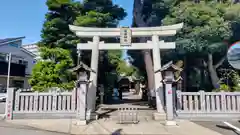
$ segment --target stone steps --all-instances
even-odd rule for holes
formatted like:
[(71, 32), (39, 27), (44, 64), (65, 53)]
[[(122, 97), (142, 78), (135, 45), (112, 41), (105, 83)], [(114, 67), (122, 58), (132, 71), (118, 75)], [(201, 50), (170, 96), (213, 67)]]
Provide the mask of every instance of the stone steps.
[[(157, 114), (155, 110), (139, 110), (137, 111), (138, 115), (138, 121), (153, 121), (155, 120), (160, 121), (164, 121), (166, 120), (166, 116), (165, 115), (161, 115)], [(120, 116), (118, 111), (117, 110), (112, 112), (106, 113), (105, 114), (103, 113), (99, 115), (100, 116), (99, 119), (109, 120), (114, 121), (119, 121)], [(125, 116), (129, 119), (131, 119), (133, 118), (129, 115)]]

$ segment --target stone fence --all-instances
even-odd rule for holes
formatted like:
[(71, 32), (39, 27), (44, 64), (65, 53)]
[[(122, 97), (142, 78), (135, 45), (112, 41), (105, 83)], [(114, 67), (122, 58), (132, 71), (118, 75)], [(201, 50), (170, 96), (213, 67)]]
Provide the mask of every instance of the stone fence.
[(76, 117), (76, 113), (78, 109), (77, 104), (76, 89), (70, 92), (59, 92), (55, 91), (49, 92), (29, 92), (31, 91), (26, 92), (21, 90), (17, 90), (13, 88), (9, 88), (7, 92), (7, 99), (6, 103), (7, 105), (6, 107), (7, 119), (28, 118), (65, 118)]
[(185, 92), (177, 91), (176, 94), (176, 100), (175, 104), (176, 116), (180, 118), (197, 119), (211, 118), (212, 119), (214, 118), (219, 119), (217, 118), (226, 119), (240, 119), (240, 92), (206, 92), (202, 91), (196, 92)]

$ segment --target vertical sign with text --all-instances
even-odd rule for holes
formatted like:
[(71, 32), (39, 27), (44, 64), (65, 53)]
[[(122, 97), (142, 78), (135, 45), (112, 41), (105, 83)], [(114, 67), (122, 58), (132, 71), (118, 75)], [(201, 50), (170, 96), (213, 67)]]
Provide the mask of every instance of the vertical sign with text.
[(120, 45), (124, 47), (125, 46), (131, 46), (132, 40), (131, 35), (132, 37), (132, 32), (130, 28), (126, 27), (122, 27), (120, 30)]

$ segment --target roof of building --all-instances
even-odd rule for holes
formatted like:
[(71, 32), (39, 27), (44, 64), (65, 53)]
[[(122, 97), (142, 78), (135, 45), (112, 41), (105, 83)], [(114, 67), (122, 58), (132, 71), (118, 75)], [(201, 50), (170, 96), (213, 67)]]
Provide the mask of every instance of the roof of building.
[(26, 37), (17, 37), (15, 38), (8, 38), (0, 39), (0, 45), (10, 42), (13, 42), (19, 40), (21, 40)]
[(38, 45), (37, 41), (36, 43), (26, 44), (22, 45), (22, 47), (27, 48), (30, 46), (38, 47), (37, 43)]
[(22, 47), (21, 46), (21, 51), (22, 51), (34, 57), (37, 56), (35, 54)]
[(178, 71), (182, 71), (183, 69), (173, 64), (173, 61), (171, 61), (166, 64), (162, 66), (162, 68), (154, 72), (161, 72), (166, 70), (170, 68), (176, 71), (177, 70)]
[[(15, 38), (10, 38), (0, 39), (0, 45), (5, 45), (5, 44), (13, 42), (24, 39), (26, 37), (17, 37)], [(35, 57), (36, 55), (26, 49), (21, 46), (21, 51), (22, 51), (30, 55)]]
[(75, 67), (71, 69), (70, 70), (70, 71), (77, 72), (82, 68), (90, 72), (94, 72), (95, 74), (95, 71), (91, 69), (91, 68), (84, 63), (80, 61), (80, 63)]

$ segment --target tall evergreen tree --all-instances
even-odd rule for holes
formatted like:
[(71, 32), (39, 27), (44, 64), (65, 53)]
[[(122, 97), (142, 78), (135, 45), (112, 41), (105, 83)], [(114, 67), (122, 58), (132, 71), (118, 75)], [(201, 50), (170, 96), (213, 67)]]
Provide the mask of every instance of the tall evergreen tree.
[[(84, 0), (83, 3), (83, 7), (85, 14), (85, 15), (77, 17), (77, 18), (73, 24), (79, 26), (96, 27), (104, 28), (109, 27), (117, 27), (117, 24), (118, 26), (120, 20), (121, 20), (127, 15), (123, 8), (120, 7), (112, 2), (112, 0)], [(121, 56), (122, 58), (122, 51), (120, 50), (114, 50), (112, 51), (100, 51), (100, 55), (102, 58), (100, 61), (99, 66), (99, 70), (104, 71), (106, 72), (99, 72), (98, 78), (99, 76), (98, 82), (105, 85), (107, 88), (110, 84), (107, 82), (107, 78), (106, 76), (110, 74), (113, 71), (119, 72), (118, 71), (119, 64), (122, 63)], [(118, 42), (117, 38), (109, 38), (107, 39), (101, 39), (107, 42)]]
[(180, 50), (184, 50), (187, 54), (192, 56), (192, 59), (201, 59), (200, 65), (202, 66), (202, 70), (206, 70), (209, 76), (212, 83), (213, 88), (219, 88), (220, 79), (217, 70), (222, 64), (225, 61), (227, 49), (230, 41), (233, 37), (234, 30), (232, 28), (233, 25), (236, 24), (236, 20), (239, 18), (239, 14), (240, 10), (239, 5), (232, 5), (232, 3), (228, 1), (219, 2), (215, 1), (199, 1), (194, 3), (187, 1), (183, 1), (174, 6), (171, 10), (169, 14), (163, 21), (166, 25), (182, 22), (184, 22), (184, 27), (182, 31), (177, 34), (177, 43)]
[[(116, 27), (120, 21), (127, 15), (123, 8), (121, 8), (117, 5), (113, 4), (111, 0), (86, 0), (81, 3), (79, 1), (69, 0), (47, 0), (46, 4), (48, 7), (48, 11), (45, 17), (46, 19), (44, 23), (41, 35), (42, 39), (39, 45), (42, 49), (41, 50), (41, 55), (44, 61), (39, 62), (35, 67), (33, 71), (33, 75), (30, 81), (30, 83), (33, 87), (36, 86), (35, 88), (44, 82), (44, 83), (48, 82), (49, 83), (40, 89), (44, 89), (54, 87), (64, 87), (59, 83), (73, 84), (69, 82), (73, 79), (68, 72), (62, 72), (61, 76), (56, 74), (55, 72), (46, 72), (43, 74), (41, 74), (41, 70), (48, 71), (48, 70), (61, 71), (65, 69), (69, 68), (77, 63), (76, 60), (77, 55), (76, 52), (76, 44), (80, 42), (85, 42), (87, 39), (80, 39), (76, 37), (74, 33), (69, 30), (69, 25), (72, 24), (79, 26), (96, 27)], [(101, 71), (110, 71), (118, 66), (115, 61), (117, 56), (119, 61), (121, 56), (121, 50), (114, 53), (103, 52), (100, 54), (103, 58), (100, 63), (100, 67)], [(89, 64), (91, 53), (87, 51), (83, 51), (82, 60), (88, 64)], [(62, 51), (61, 55), (67, 55), (72, 54), (68, 57), (62, 58), (60, 60), (59, 55), (52, 55), (48, 52), (59, 52)], [(56, 64), (54, 67), (50, 66), (49, 60)], [(68, 65), (56, 67), (58, 63), (64, 64), (68, 64)], [(69, 63), (65, 61), (71, 61), (72, 58), (75, 63)], [(104, 74), (98, 76), (103, 78), (99, 80), (104, 80)], [(46, 78), (47, 75), (48, 79), (44, 80), (39, 78)], [(107, 39), (108, 41), (111, 40), (116, 41), (116, 39)], [(57, 81), (56, 78), (60, 78), (61, 81)], [(107, 66), (111, 68), (107, 68)]]
[(45, 21), (43, 25), (41, 37), (42, 37), (42, 39), (39, 44), (40, 47), (44, 47), (51, 48), (59, 47), (71, 51), (73, 59), (74, 58), (76, 58), (76, 43), (80, 41), (76, 38), (75, 34), (70, 31), (68, 25), (73, 23), (75, 21), (76, 17), (82, 14), (83, 14), (82, 7), (81, 3), (73, 0), (47, 0), (46, 2), (47, 8), (48, 6), (48, 11), (45, 16)]
[(76, 58), (76, 44), (78, 41), (76, 36), (69, 30), (68, 25), (73, 23), (77, 16), (82, 15), (82, 7), (80, 3), (72, 0), (46, 0), (46, 4), (48, 8), (48, 11), (45, 16), (45, 22), (44, 22), (41, 36), (42, 38), (38, 45), (41, 48), (40, 51), (43, 61), (39, 61), (33, 68), (32, 76), (29, 81), (34, 90), (43, 91), (48, 89), (52, 87), (57, 87), (67, 89), (71, 89), (73, 86), (72, 78), (70, 73), (68, 71), (74, 64), (72, 58)]

